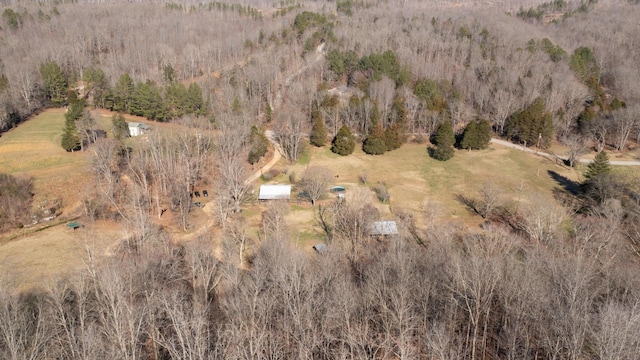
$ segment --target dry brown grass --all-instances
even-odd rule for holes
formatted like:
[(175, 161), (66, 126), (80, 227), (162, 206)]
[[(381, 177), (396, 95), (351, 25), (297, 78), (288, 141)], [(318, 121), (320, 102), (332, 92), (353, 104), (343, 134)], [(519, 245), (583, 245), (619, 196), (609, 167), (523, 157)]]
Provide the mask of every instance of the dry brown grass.
[[(370, 188), (383, 181), (391, 194), (390, 204), (375, 203), (384, 219), (391, 219), (398, 210), (413, 212), (419, 220), (423, 205), (428, 201), (441, 204), (442, 213), (439, 218), (446, 222), (456, 222), (466, 226), (477, 226), (482, 220), (457, 200), (456, 195), (460, 194), (469, 197), (479, 197), (478, 192), (485, 183), (491, 183), (502, 191), (505, 201), (525, 200), (530, 194), (539, 193), (553, 201), (552, 190), (561, 186), (549, 175), (550, 170), (573, 181), (577, 176), (575, 170), (558, 165), (547, 159), (497, 145), (483, 151), (457, 151), (454, 158), (446, 162), (437, 161), (429, 157), (425, 145), (407, 144), (400, 149), (378, 156), (365, 155), (359, 148), (352, 155), (344, 157), (332, 153), (326, 148), (310, 148), (309, 163), (291, 165), (284, 163), (277, 164), (281, 168), (287, 168), (288, 172), (294, 171), (300, 177), (307, 166), (325, 166), (335, 174), (334, 185), (342, 185), (349, 189), (365, 186)], [(288, 218), (293, 238), (305, 248), (323, 238), (313, 216), (313, 208), (309, 205), (292, 201), (292, 211)], [(281, 175), (271, 182), (287, 183), (287, 175)], [(360, 184), (360, 175), (368, 174), (367, 185)], [(259, 216), (260, 210), (254, 209), (253, 216)], [(328, 193), (325, 202), (334, 201)]]
[(89, 265), (88, 258), (88, 249), (98, 263), (104, 258), (106, 249), (114, 245), (115, 240), (121, 237), (123, 233), (108, 222), (97, 222), (89, 223), (81, 222), (84, 226), (74, 231), (63, 224), (34, 233), (24, 237), (20, 237), (0, 246), (0, 277), (8, 279), (15, 282), (19, 290), (24, 290), (36, 287), (43, 288), (49, 283)]
[[(0, 171), (14, 175), (31, 176), (34, 180), (34, 205), (38, 205), (42, 200), (59, 198), (62, 202), (62, 217), (75, 216), (81, 200), (91, 185), (86, 179), (90, 176), (90, 152), (67, 153), (60, 147), (60, 139), (64, 123), (64, 109), (49, 109), (0, 136)], [(22, 288), (32, 286), (41, 286), (51, 279), (83, 267), (87, 257), (85, 240), (93, 248), (97, 259), (103, 256), (108, 246), (122, 237), (121, 228), (118, 224), (99, 222), (75, 231), (70, 230), (63, 223), (37, 232), (32, 229), (17, 230), (5, 235), (0, 246), (0, 276), (15, 278)], [(96, 117), (100, 128), (109, 131), (112, 114), (107, 112), (97, 112)], [(128, 121), (139, 121), (140, 119), (126, 116)], [(81, 218), (80, 223), (86, 224), (85, 220)]]

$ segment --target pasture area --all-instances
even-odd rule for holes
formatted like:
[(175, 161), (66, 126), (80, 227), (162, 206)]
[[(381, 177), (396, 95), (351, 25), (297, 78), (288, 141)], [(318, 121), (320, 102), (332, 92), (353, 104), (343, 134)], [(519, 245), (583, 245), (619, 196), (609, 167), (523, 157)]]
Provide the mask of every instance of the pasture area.
[(34, 205), (45, 199), (49, 199), (54, 195), (60, 197), (63, 201), (62, 207), (75, 207), (81, 198), (82, 179), (88, 175), (88, 154), (80, 152), (68, 153), (59, 145), (64, 125), (64, 109), (49, 109), (31, 119), (22, 123), (17, 127), (3, 134), (0, 138), (0, 172), (33, 177), (35, 190)]
[[(68, 153), (59, 145), (64, 123), (64, 109), (49, 109), (0, 136), (0, 171), (18, 176), (32, 176), (34, 181), (34, 207), (46, 200), (60, 200), (62, 207), (62, 218), (79, 215), (80, 202), (87, 187), (91, 186), (87, 179), (90, 175), (90, 153), (80, 151)], [(86, 265), (87, 253), (87, 246), (95, 251), (96, 255), (103, 254), (108, 243), (122, 236), (118, 227), (108, 223), (98, 223), (86, 226), (74, 231), (65, 226), (66, 221), (62, 223), (39, 231), (29, 228), (14, 231), (0, 238), (0, 277), (13, 279), (19, 283), (22, 289), (31, 285), (44, 286), (49, 279)], [(94, 115), (100, 128), (108, 130), (112, 119)]]
[(97, 262), (103, 257), (106, 250), (117, 246), (117, 241), (123, 234), (113, 223), (100, 221), (88, 223), (81, 221), (84, 226), (74, 231), (67, 227), (64, 223), (21, 237), (0, 245), (0, 279), (11, 284), (17, 291), (35, 288), (44, 289), (50, 284), (81, 269), (85, 269), (90, 266), (89, 253)]
[[(541, 157), (495, 144), (484, 150), (476, 151), (456, 150), (455, 156), (450, 161), (442, 162), (429, 157), (426, 144), (405, 144), (399, 149), (377, 156), (367, 155), (357, 146), (355, 153), (344, 157), (331, 152), (328, 147), (319, 148), (311, 147), (297, 164), (289, 164), (283, 160), (276, 166), (287, 173), (275, 178), (268, 183), (289, 183), (289, 175), (294, 172), (299, 180), (308, 166), (323, 166), (334, 174), (332, 185), (346, 186), (347, 192), (357, 187), (372, 188), (382, 181), (391, 195), (389, 203), (378, 202), (372, 190), (372, 198), (383, 219), (393, 219), (396, 212), (403, 211), (412, 213), (419, 226), (426, 221), (426, 213), (432, 214), (435, 209), (438, 221), (474, 227), (481, 223), (482, 219), (459, 202), (456, 195), (479, 198), (479, 191), (487, 182), (500, 191), (501, 200), (525, 202), (532, 196), (542, 196), (550, 202), (554, 201), (552, 194), (554, 189), (563, 187), (556, 179), (576, 180), (579, 176), (575, 170)], [(314, 219), (314, 210), (308, 202), (294, 198), (300, 193), (293, 188), (290, 210), (287, 220), (294, 240), (306, 248), (325, 237)], [(247, 208), (251, 226), (260, 227), (259, 212), (267, 207), (265, 203), (256, 203)], [(327, 193), (324, 203), (335, 201), (335, 196)], [(360, 181), (361, 177), (367, 177), (366, 185)]]

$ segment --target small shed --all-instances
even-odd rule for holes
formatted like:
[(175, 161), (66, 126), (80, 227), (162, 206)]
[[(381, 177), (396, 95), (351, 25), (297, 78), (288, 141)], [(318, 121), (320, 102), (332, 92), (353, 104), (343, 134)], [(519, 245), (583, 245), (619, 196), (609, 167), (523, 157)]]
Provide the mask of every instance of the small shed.
[(328, 248), (327, 244), (323, 243), (318, 243), (312, 247), (314, 251), (319, 254), (325, 254), (328, 252)]
[(275, 200), (282, 199), (289, 200), (291, 192), (291, 185), (275, 185), (272, 184), (268, 185), (261, 185), (259, 193), (258, 200)]
[(66, 224), (67, 227), (72, 229), (75, 230), (82, 226), (76, 221), (71, 222)]
[(395, 235), (399, 233), (398, 232), (397, 225), (395, 221), (376, 221), (371, 224), (370, 231), (370, 235), (377, 236)]
[(151, 130), (151, 126), (148, 125), (143, 123), (135, 122), (129, 122), (127, 123), (129, 130), (130, 137), (131, 136), (138, 136), (147, 133)]

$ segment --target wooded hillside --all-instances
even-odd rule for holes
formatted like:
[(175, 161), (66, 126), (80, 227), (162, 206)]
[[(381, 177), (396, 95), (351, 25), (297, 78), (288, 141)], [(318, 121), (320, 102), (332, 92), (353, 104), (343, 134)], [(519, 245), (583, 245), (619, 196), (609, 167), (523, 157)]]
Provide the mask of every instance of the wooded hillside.
[[(9, 359), (92, 358), (135, 359), (362, 359), (636, 359), (640, 353), (640, 282), (640, 189), (636, 181), (611, 170), (607, 154), (634, 150), (640, 142), (640, 46), (638, 1), (461, 1), (393, 0), (279, 1), (248, 0), (224, 2), (2, 2), (0, 22), (0, 132), (9, 130), (47, 107), (68, 107), (60, 144), (65, 150), (89, 152), (93, 160), (85, 196), (72, 215), (120, 223), (127, 235), (108, 259), (96, 262), (87, 246), (86, 267), (44, 288), (20, 293), (9, 275), (0, 282), (0, 357)], [(356, 191), (328, 206), (320, 201), (333, 174), (329, 169), (309, 167), (307, 174), (286, 174), (313, 204), (314, 219), (323, 232), (328, 251), (312, 255), (293, 246), (292, 232), (285, 220), (290, 205), (278, 202), (265, 206), (256, 240), (242, 211), (252, 194), (248, 180), (274, 140), (290, 164), (304, 158), (307, 146), (327, 147), (348, 158), (357, 146), (376, 157), (398, 149), (406, 142), (433, 143), (432, 156), (445, 162), (455, 154), (454, 145), (469, 151), (486, 148), (492, 135), (538, 150), (561, 144), (571, 168), (587, 150), (599, 153), (577, 181), (549, 172), (558, 184), (554, 201), (529, 193), (524, 201), (504, 200), (488, 178), (478, 194), (452, 194), (481, 220), (480, 228), (438, 221), (438, 205), (426, 201), (420, 212), (410, 213), (393, 206), (399, 234), (374, 237), (369, 230), (379, 215), (369, 195)], [(217, 230), (177, 244), (159, 220), (169, 210), (173, 233), (190, 230), (195, 188), (205, 182), (211, 185), (211, 219)], [(110, 131), (98, 129), (91, 110), (96, 107), (176, 125), (172, 130), (152, 132), (141, 142), (128, 142), (125, 118), (114, 114)], [(21, 190), (20, 209), (0, 212), (14, 228), (30, 218), (18, 213), (30, 205), (31, 180), (6, 176), (0, 175)], [(390, 202), (384, 182), (373, 187), (381, 202)], [(5, 190), (3, 202), (16, 202)]]

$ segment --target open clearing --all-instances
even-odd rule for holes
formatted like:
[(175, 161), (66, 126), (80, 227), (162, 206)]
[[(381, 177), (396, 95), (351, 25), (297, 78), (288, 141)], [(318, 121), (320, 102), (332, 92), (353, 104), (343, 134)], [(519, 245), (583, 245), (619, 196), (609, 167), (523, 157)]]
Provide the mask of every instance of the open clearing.
[[(60, 139), (64, 123), (64, 109), (49, 109), (0, 136), (0, 171), (18, 176), (31, 176), (34, 180), (34, 206), (45, 200), (61, 199), (63, 209), (63, 217), (71, 217), (79, 215), (77, 210), (83, 195), (84, 189), (89, 185), (83, 180), (89, 175), (90, 153), (84, 152), (68, 153), (60, 147)], [(74, 231), (61, 224), (39, 231), (29, 228), (14, 231), (10, 234), (5, 234), (3, 242), (0, 246), (0, 276), (13, 278), (18, 284), (45, 285), (49, 279), (69, 272), (82, 266), (87, 258), (86, 245), (88, 244), (98, 260), (110, 243), (122, 236), (119, 224), (100, 222), (90, 225), (80, 221), (85, 227)], [(95, 116), (99, 126), (105, 129), (109, 129), (110, 117)]]
[(114, 240), (122, 236), (119, 230), (114, 229), (113, 223), (103, 222), (86, 223), (82, 222), (84, 226), (76, 230), (71, 229), (62, 224), (11, 241), (0, 246), (0, 277), (14, 281), (18, 290), (24, 290), (34, 287), (46, 287), (49, 283), (73, 272), (74, 270), (89, 266), (88, 250), (97, 261), (101, 259), (105, 249), (112, 244)]
[(0, 138), (0, 171), (14, 175), (27, 175), (33, 177), (35, 190), (34, 203), (57, 196), (64, 200), (62, 206), (67, 207), (74, 207), (80, 199), (79, 185), (81, 185), (81, 179), (88, 174), (88, 154), (80, 152), (68, 153), (60, 146), (60, 140), (64, 123), (64, 109), (50, 109), (21, 124), (16, 128), (4, 133)]
[[(322, 166), (328, 168), (335, 175), (333, 185), (344, 185), (348, 190), (357, 187), (372, 187), (383, 181), (391, 195), (390, 204), (375, 203), (384, 219), (392, 219), (395, 212), (402, 210), (416, 214), (416, 220), (420, 223), (420, 214), (427, 202), (439, 205), (438, 217), (444, 222), (456, 222), (468, 226), (476, 226), (482, 221), (480, 217), (471, 213), (465, 206), (456, 200), (457, 193), (469, 197), (478, 197), (478, 192), (484, 184), (490, 183), (500, 190), (505, 201), (525, 201), (531, 194), (540, 194), (552, 201), (553, 189), (562, 187), (550, 176), (550, 172), (575, 181), (579, 175), (575, 171), (547, 159), (497, 145), (481, 151), (457, 151), (453, 159), (443, 163), (428, 157), (427, 144), (406, 144), (401, 148), (380, 156), (367, 155), (359, 148), (351, 155), (343, 157), (331, 152), (328, 147), (320, 148), (311, 147), (300, 162), (292, 165), (283, 160), (276, 166), (287, 173), (273, 179), (268, 183), (289, 183), (289, 174), (294, 172), (299, 180), (307, 166)], [(312, 207), (307, 202), (295, 200), (288, 218), (288, 225), (293, 231), (293, 239), (305, 248), (323, 239), (323, 234), (315, 222)], [(265, 204), (257, 204), (249, 207), (253, 225), (259, 225), (260, 210), (266, 209)], [(360, 177), (366, 174), (367, 184), (360, 183)], [(329, 194), (324, 202), (335, 201)], [(298, 195), (294, 188), (292, 198)]]
[[(573, 181), (579, 178), (578, 172), (549, 160), (499, 145), (480, 151), (457, 151), (454, 158), (446, 162), (440, 162), (428, 157), (426, 144), (405, 144), (402, 148), (379, 156), (365, 155), (359, 147), (352, 155), (344, 157), (332, 153), (328, 146), (323, 148), (309, 147), (298, 163), (292, 165), (281, 159), (275, 167), (286, 172), (268, 183), (289, 183), (289, 175), (293, 172), (299, 180), (308, 166), (324, 166), (335, 175), (333, 185), (344, 185), (348, 191), (358, 187), (370, 188), (383, 181), (392, 197), (388, 204), (373, 200), (383, 219), (393, 219), (398, 210), (414, 213), (419, 225), (425, 218), (421, 213), (426, 203), (436, 204), (438, 221), (458, 223), (467, 226), (477, 226), (482, 220), (455, 199), (457, 194), (477, 198), (479, 189), (487, 182), (501, 190), (505, 201), (526, 201), (528, 196), (538, 193), (552, 201), (553, 189), (562, 187), (550, 175), (550, 171)], [(33, 176), (35, 184), (35, 201), (55, 197), (62, 199), (65, 214), (70, 215), (80, 202), (86, 182), (81, 179), (89, 175), (90, 156), (88, 152), (67, 153), (59, 145), (64, 119), (64, 109), (50, 109), (0, 137), (0, 171), (12, 174)], [(86, 265), (88, 243), (97, 259), (122, 235), (121, 227), (114, 223), (99, 222), (75, 231), (69, 230), (63, 224), (41, 231), (20, 236), (0, 246), (0, 274), (9, 274), (22, 284), (44, 284), (48, 279)], [(314, 219), (314, 210), (307, 201), (293, 199), (287, 221), (294, 242), (308, 251), (315, 243), (325, 238)], [(199, 229), (213, 221), (212, 204), (203, 209), (195, 209), (191, 221), (192, 226), (188, 232), (173, 231), (175, 236), (186, 240), (200, 235)], [(266, 204), (253, 201), (244, 208), (243, 215), (248, 219), (249, 237), (258, 238), (262, 213), (266, 208)], [(109, 130), (112, 113), (100, 111), (93, 113), (102, 129)], [(168, 132), (179, 131), (181, 125), (154, 123), (126, 115), (127, 121), (145, 121)], [(327, 194), (324, 203), (335, 201), (332, 195)], [(362, 185), (360, 179), (365, 174), (368, 182)], [(164, 226), (168, 220), (167, 213), (162, 220)], [(297, 195), (295, 188), (292, 197)]]

